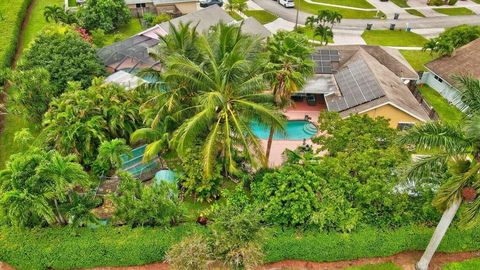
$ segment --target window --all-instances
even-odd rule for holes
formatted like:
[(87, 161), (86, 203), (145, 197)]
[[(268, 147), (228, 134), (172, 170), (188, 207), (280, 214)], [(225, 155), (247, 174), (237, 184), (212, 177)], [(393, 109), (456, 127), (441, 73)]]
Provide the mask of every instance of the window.
[(434, 78), (441, 83), (443, 82), (443, 79), (436, 75), (434, 75)]
[(399, 122), (397, 126), (397, 129), (401, 130), (401, 131), (410, 129), (411, 128), (414, 126), (414, 123), (410, 122)]
[(146, 6), (146, 4), (144, 3), (137, 3), (136, 6), (136, 8), (145, 8)]

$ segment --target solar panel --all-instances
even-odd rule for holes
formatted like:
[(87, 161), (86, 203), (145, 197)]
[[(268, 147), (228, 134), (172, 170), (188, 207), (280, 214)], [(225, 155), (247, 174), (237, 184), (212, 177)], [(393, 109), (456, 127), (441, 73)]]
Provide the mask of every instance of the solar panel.
[(329, 49), (318, 49), (318, 50), (313, 53), (312, 53), (311, 57), (312, 59), (315, 63), (315, 67), (314, 69), (316, 74), (332, 74), (334, 70), (332, 65), (332, 61), (339, 61), (340, 55), (339, 57), (339, 53), (337, 50)]
[(350, 63), (344, 68), (339, 71), (334, 75), (341, 93), (341, 96), (328, 96), (326, 99), (329, 109), (333, 111), (342, 111), (376, 99), (385, 96), (384, 92), (376, 81), (374, 75), (367, 65), (363, 60), (360, 59), (351, 63)]

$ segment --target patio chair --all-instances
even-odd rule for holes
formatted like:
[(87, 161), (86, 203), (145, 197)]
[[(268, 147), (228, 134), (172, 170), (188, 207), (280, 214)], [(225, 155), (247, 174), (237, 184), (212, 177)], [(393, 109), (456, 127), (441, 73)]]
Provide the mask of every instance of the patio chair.
[(316, 99), (314, 95), (307, 95), (307, 104), (311, 106), (315, 106), (316, 104)]

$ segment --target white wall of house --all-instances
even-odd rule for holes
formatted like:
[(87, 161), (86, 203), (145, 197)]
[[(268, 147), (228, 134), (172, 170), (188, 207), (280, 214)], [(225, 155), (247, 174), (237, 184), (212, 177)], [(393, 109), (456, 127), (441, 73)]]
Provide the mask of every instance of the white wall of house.
[(454, 87), (431, 71), (425, 71), (419, 81), (417, 81), (417, 84), (426, 84), (428, 85), (442, 95), (450, 103), (458, 108), (462, 111), (465, 111), (466, 107), (462, 102), (460, 98), (460, 92)]

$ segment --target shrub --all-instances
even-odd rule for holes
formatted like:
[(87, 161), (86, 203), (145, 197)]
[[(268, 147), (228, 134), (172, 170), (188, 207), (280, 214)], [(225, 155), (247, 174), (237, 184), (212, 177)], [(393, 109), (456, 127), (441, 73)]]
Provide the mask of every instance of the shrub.
[(213, 259), (213, 255), (209, 241), (205, 236), (198, 234), (186, 237), (181, 241), (170, 248), (166, 254), (165, 259), (170, 265), (173, 269), (184, 270), (207, 270), (209, 262)]
[(66, 27), (60, 28), (50, 28), (43, 31), (35, 40), (31, 46), (25, 53), (19, 66), (20, 70), (29, 70), (37, 68), (44, 68), (49, 72), (52, 85), (60, 92), (64, 91), (69, 81), (77, 81), (81, 83), (83, 88), (90, 86), (93, 78), (104, 74), (104, 69), (103, 65), (96, 54), (96, 50), (87, 42), (74, 30)]
[(122, 26), (128, 24), (131, 18), (130, 11), (124, 0), (87, 0), (79, 9), (77, 16), (82, 26), (83, 27), (90, 31), (97, 29), (101, 29), (108, 33), (110, 33)]
[(114, 217), (114, 221), (119, 222), (126, 223), (134, 227), (139, 226), (169, 226), (178, 224), (183, 217), (184, 213), (176, 192), (176, 188), (164, 182), (147, 186), (132, 177), (127, 173), (120, 174), (120, 185), (118, 191), (119, 195), (112, 196), (112, 201), (115, 208)]
[(455, 49), (467, 44), (476, 39), (480, 37), (480, 26), (464, 25), (459, 26), (453, 27), (448, 29), (437, 37), (431, 39), (424, 45), (423, 50), (430, 50), (433, 52), (439, 53), (441, 55), (451, 55)]
[(323, 181), (312, 169), (296, 164), (283, 165), (279, 170), (270, 173), (266, 173), (261, 180), (252, 183), (252, 194), (261, 210), (264, 217), (268, 222), (285, 226), (295, 226), (304, 225), (310, 222), (312, 216), (319, 208), (319, 189)]

